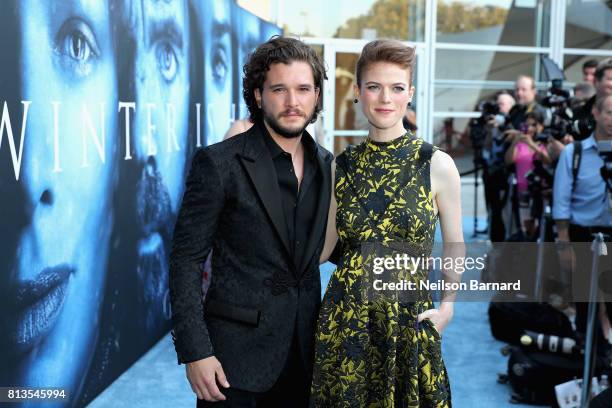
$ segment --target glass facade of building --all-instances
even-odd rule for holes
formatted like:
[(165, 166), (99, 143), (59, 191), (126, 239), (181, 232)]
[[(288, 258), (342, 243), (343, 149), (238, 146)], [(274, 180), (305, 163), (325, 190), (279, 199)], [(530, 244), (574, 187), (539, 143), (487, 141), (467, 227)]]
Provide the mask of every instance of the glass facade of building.
[(239, 1), (240, 5), (284, 28), (285, 33), (298, 36), (319, 49), (328, 65), (330, 79), (324, 92), (323, 135), (317, 135), (318, 139), (337, 154), (349, 143), (353, 143), (366, 134), (367, 123), (361, 112), (352, 105), (355, 61), (363, 45), (372, 39), (382, 37), (399, 39), (417, 48), (417, 61), (415, 81), (416, 93), (415, 106), (419, 136), (437, 144), (452, 144), (460, 153), (465, 142), (465, 129), (470, 118), (479, 116), (475, 109), (481, 101), (490, 99), (501, 90), (512, 90), (518, 75), (530, 75), (536, 79), (538, 88), (543, 92), (551, 84), (541, 61), (542, 56), (550, 57), (564, 72), (566, 88), (582, 80), (581, 65), (588, 59), (600, 59), (612, 56), (612, 4), (604, 0), (478, 0), (471, 1), (401, 0), (333, 1), (261, 0), (257, 1)]

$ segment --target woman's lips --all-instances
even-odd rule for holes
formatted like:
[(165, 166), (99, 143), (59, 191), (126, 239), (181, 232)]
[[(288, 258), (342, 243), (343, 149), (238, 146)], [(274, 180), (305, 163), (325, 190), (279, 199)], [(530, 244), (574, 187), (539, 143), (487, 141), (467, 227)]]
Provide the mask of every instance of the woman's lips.
[(23, 352), (29, 350), (41, 341), (55, 325), (65, 299), (66, 291), (70, 276), (76, 269), (68, 265), (63, 264), (50, 268), (43, 269), (35, 279), (24, 281), (15, 286), (14, 308), (7, 317), (5, 330), (9, 337), (9, 343), (14, 347), (16, 352)]
[(378, 113), (384, 114), (388, 114), (394, 112), (394, 110), (386, 109), (376, 109), (374, 110)]

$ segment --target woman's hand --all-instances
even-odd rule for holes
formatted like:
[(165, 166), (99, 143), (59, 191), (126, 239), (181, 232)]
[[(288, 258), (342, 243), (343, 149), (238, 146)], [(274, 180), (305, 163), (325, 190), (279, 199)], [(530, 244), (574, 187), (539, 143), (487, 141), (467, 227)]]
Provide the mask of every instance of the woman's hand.
[(452, 303), (443, 303), (439, 309), (429, 309), (425, 311), (418, 315), (418, 321), (420, 322), (425, 319), (429, 319), (432, 323), (437, 332), (441, 335), (452, 318), (453, 314), (453, 308)]

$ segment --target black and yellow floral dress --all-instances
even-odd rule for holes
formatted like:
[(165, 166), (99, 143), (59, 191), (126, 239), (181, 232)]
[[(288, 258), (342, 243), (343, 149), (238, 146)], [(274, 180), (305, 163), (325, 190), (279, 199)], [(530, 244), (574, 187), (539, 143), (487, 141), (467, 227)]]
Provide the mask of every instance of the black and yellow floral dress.
[[(338, 206), (336, 222), (342, 253), (327, 288), (320, 312), (316, 340), (311, 405), (324, 408), (360, 407), (451, 407), (449, 380), (441, 355), (441, 338), (430, 320), (417, 321), (417, 314), (434, 307), (428, 293), (422, 300), (405, 302), (401, 298), (385, 297), (369, 297), (363, 289), (370, 282), (364, 264), (363, 243), (409, 242), (421, 245), (431, 253), (437, 219), (430, 187), (430, 160), (435, 147), (409, 133), (388, 143), (377, 143), (368, 138), (359, 145), (349, 148), (336, 159), (335, 193)], [(414, 270), (407, 274), (411, 279), (426, 279), (426, 271)]]

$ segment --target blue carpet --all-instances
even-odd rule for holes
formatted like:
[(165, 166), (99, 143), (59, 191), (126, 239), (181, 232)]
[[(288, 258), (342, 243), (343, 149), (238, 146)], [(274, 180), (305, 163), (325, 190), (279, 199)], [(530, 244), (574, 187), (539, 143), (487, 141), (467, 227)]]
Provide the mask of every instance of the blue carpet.
[[(519, 408), (528, 406), (509, 403), (510, 391), (508, 386), (497, 383), (497, 374), (506, 371), (507, 359), (499, 353), (503, 343), (497, 341), (491, 336), (487, 316), (487, 303), (479, 302), (463, 302), (456, 304), (454, 318), (443, 334), (443, 357), (450, 377), (453, 403), (454, 408)], [(144, 407), (194, 407), (195, 398), (186, 379), (184, 367), (176, 365), (176, 356), (170, 336), (166, 336), (153, 348), (120, 377), (92, 403), (91, 407), (135, 408)], [(466, 242), (473, 242), (473, 217), (463, 217), (464, 234)], [(325, 289), (335, 266), (328, 263), (321, 266), (322, 287)], [(487, 222), (483, 219), (479, 219), (478, 228), (483, 230)], [(436, 241), (441, 242), (439, 227), (436, 233)], [(481, 235), (476, 238), (482, 240), (485, 236)]]

